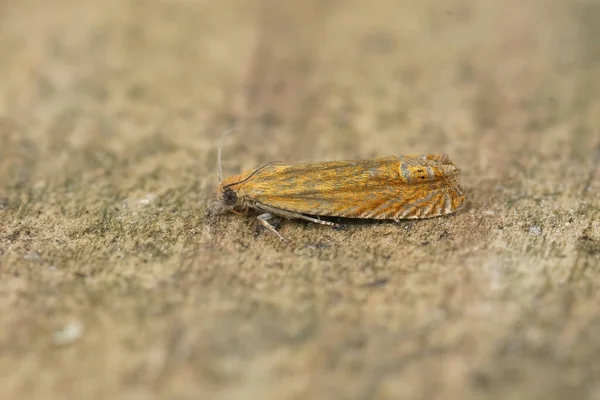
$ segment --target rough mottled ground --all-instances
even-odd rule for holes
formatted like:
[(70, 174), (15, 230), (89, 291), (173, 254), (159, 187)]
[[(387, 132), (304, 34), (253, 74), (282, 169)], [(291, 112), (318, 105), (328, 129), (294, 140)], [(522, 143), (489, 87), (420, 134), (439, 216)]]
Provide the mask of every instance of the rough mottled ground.
[[(0, 399), (128, 398), (215, 399), (600, 399), (600, 2), (593, 0), (365, 1), (187, 0), (7, 0), (0, 5)], [(447, 152), (462, 170), (461, 180), (468, 193), (469, 207), (452, 217), (395, 224), (356, 224), (341, 232), (303, 222), (284, 223), (279, 230), (292, 242), (286, 247), (251, 219), (234, 215), (210, 220), (205, 213), (216, 185), (216, 148), (222, 131), (236, 127), (224, 145), (224, 171), (230, 175), (274, 159), (290, 162), (343, 159), (439, 151)]]

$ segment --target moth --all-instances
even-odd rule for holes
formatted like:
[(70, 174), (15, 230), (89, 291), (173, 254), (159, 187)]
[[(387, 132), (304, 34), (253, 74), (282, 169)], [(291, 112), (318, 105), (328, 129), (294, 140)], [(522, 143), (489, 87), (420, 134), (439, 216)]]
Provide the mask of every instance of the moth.
[(284, 239), (269, 221), (276, 217), (307, 220), (311, 222), (336, 227), (336, 223), (321, 219), (321, 217), (336, 217), (354, 219), (394, 220), (430, 218), (454, 213), (462, 207), (465, 201), (465, 193), (457, 181), (459, 171), (445, 154), (436, 153), (428, 155), (398, 156), (359, 160), (334, 161), (286, 165), (276, 165), (280, 162), (272, 162), (255, 169), (222, 180), (217, 189), (218, 202), (213, 205), (212, 212), (216, 214), (227, 212), (246, 214), (252, 211), (259, 212), (258, 221), (282, 240)]

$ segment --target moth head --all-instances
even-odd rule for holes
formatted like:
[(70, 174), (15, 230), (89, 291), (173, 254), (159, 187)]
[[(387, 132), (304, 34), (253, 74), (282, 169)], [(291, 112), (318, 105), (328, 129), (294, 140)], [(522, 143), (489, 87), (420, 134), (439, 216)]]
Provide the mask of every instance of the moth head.
[(263, 169), (274, 163), (280, 161), (273, 161), (275, 162), (268, 163), (250, 172), (239, 175), (229, 177), (222, 181), (217, 189), (217, 194), (219, 201), (215, 203), (212, 209), (213, 214), (220, 214), (233, 209), (239, 212), (243, 212), (247, 210), (249, 206), (244, 196), (243, 186), (247, 182)]
[(223, 205), (227, 207), (234, 207), (238, 202), (238, 196), (236, 192), (230, 187), (224, 187), (221, 194), (220, 199)]
[(233, 209), (238, 208), (241, 202), (241, 198), (236, 192), (233, 188), (229, 187), (222, 182), (219, 186), (217, 190), (217, 200), (211, 203), (209, 207), (209, 211), (211, 215), (220, 215), (228, 212)]

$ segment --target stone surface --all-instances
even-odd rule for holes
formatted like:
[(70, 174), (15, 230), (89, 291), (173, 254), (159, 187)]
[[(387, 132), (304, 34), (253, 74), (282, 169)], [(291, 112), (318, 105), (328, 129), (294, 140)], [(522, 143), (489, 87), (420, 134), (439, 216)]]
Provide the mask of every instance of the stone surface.
[[(591, 0), (322, 1), (11, 0), (0, 3), (0, 365), (0, 399), (128, 398), (217, 399), (387, 399), (600, 398), (600, 2)], [(224, 172), (231, 175), (275, 159), (289, 163), (444, 151), (457, 163), (470, 205), (453, 217), (401, 223), (355, 224), (341, 231), (302, 222), (284, 222), (279, 229), (292, 243), (286, 247), (247, 216), (206, 217), (217, 184), (216, 149), (223, 130), (236, 128), (223, 144)], [(57, 346), (53, 336), (75, 321), (82, 327), (76, 339)]]

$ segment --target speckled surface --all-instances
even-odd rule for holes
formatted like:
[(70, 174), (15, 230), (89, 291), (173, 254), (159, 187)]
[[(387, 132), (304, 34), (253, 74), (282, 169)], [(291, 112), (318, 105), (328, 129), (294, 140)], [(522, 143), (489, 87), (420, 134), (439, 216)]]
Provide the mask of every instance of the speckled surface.
[[(386, 399), (600, 399), (600, 7), (599, 1), (538, 0), (308, 1), (11, 0), (0, 3), (0, 398), (5, 399)], [(443, 151), (449, 154), (460, 170), (470, 205), (454, 217), (402, 223), (357, 224), (340, 231), (303, 222), (284, 222), (279, 229), (292, 243), (286, 247), (249, 217), (230, 216), (210, 220), (205, 212), (217, 186), (216, 149), (222, 131), (234, 127), (223, 148), (225, 174), (235, 174), (276, 158), (289, 163)]]

